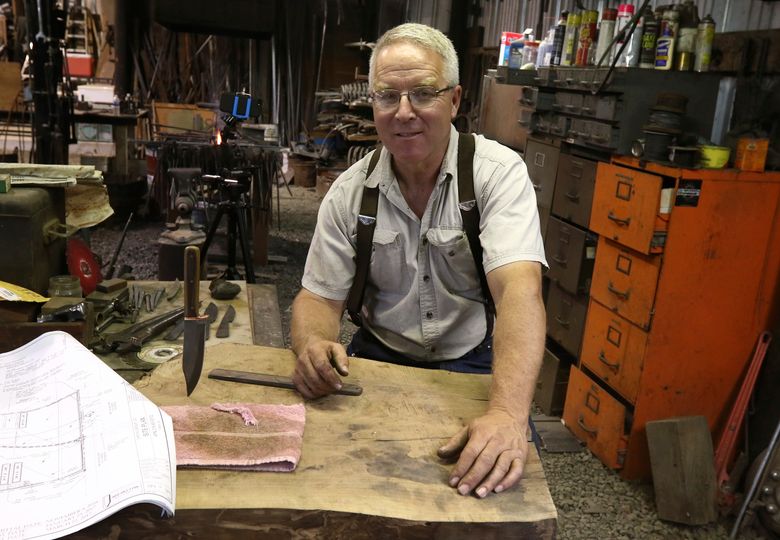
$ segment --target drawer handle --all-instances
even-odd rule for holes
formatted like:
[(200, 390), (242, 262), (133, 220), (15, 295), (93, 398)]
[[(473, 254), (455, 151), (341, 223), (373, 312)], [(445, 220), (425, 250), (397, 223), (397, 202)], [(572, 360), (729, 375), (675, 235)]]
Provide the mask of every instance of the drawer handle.
[(570, 201), (575, 202), (579, 201), (580, 199), (579, 194), (575, 193), (565, 193), (565, 197), (569, 199)]
[(567, 265), (567, 259), (561, 257), (557, 255), (556, 255), (552, 257), (553, 261), (557, 263), (562, 266), (566, 267)]
[(623, 299), (623, 300), (627, 300), (629, 299), (630, 291), (621, 291), (615, 288), (610, 280), (608, 283), (608, 290), (615, 295)]
[(597, 436), (598, 430), (596, 429), (592, 429), (586, 426), (583, 415), (579, 415), (578, 421), (577, 421), (580, 428), (586, 432), (590, 436), (595, 438)]
[(619, 370), (620, 363), (612, 363), (608, 361), (603, 351), (600, 351), (598, 358), (603, 363), (609, 368), (615, 372)]
[(631, 223), (631, 219), (630, 217), (626, 218), (619, 218), (611, 211), (609, 211), (607, 218), (613, 221), (618, 225), (621, 226), (627, 226)]
[(561, 318), (557, 315), (556, 314), (555, 319), (561, 326), (565, 328), (569, 328), (570, 326), (570, 322)]

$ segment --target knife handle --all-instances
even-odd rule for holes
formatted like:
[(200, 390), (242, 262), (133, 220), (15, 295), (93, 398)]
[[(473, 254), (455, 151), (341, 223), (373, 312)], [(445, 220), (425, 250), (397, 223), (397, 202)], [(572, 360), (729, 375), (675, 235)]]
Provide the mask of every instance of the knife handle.
[(187, 246), (185, 250), (184, 259), (184, 288), (185, 296), (184, 300), (185, 312), (184, 314), (186, 318), (198, 317), (199, 303), (200, 260), (200, 249), (196, 246)]

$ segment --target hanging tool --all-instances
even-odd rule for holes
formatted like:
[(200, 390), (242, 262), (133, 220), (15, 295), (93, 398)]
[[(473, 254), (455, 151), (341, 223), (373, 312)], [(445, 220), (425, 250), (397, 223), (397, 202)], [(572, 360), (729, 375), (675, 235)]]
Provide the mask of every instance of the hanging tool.
[(199, 316), (200, 258), (200, 249), (195, 246), (189, 246), (185, 249), (184, 272), (184, 289), (185, 293), (184, 306), (184, 331), (183, 370), (186, 383), (187, 395), (189, 396), (198, 384), (202, 369), (208, 316)]
[(216, 338), (225, 338), (229, 337), (229, 325), (235, 318), (236, 313), (235, 308), (231, 305), (229, 305), (222, 319), (219, 324), (216, 334)]

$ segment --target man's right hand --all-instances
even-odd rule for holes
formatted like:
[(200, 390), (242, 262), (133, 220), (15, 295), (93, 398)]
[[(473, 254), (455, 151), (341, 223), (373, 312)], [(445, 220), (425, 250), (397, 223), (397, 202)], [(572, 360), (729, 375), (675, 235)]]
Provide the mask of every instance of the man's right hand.
[(340, 389), (342, 385), (339, 375), (348, 376), (349, 359), (344, 348), (340, 343), (324, 340), (311, 341), (297, 356), (295, 370), (291, 378), (298, 391), (307, 399), (313, 399), (328, 395)]

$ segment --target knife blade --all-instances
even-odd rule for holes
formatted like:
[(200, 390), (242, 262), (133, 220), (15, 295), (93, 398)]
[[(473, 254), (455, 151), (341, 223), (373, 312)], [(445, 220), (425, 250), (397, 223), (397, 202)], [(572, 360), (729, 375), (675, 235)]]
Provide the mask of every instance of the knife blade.
[(218, 306), (211, 301), (204, 311), (204, 315), (207, 315), (206, 332), (205, 338), (207, 341), (210, 337), (210, 332), (211, 324), (217, 319), (218, 313)]
[(186, 246), (184, 258), (184, 288), (185, 294), (184, 303), (185, 307), (183, 355), (183, 367), (188, 397), (197, 385), (201, 374), (204, 354), (207, 316), (199, 316), (200, 252), (199, 248), (195, 246)]
[[(214, 369), (209, 372), (208, 378), (227, 381), (267, 386), (290, 389), (296, 389), (296, 388), (290, 377), (284, 376), (242, 371), (223, 369)], [(336, 394), (352, 396), (358, 396), (362, 394), (363, 389), (359, 385), (351, 384), (343, 384), (341, 389), (334, 392)]]
[(235, 318), (236, 313), (235, 308), (231, 305), (229, 305), (222, 319), (219, 324), (216, 334), (216, 338), (225, 338), (229, 337), (230, 330), (229, 325)]

